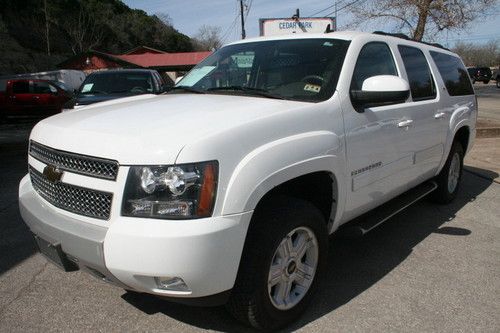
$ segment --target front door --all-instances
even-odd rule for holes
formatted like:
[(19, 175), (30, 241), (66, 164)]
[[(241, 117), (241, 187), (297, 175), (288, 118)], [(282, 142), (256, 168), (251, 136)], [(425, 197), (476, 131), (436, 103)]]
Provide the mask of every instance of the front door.
[[(410, 143), (407, 124), (410, 119), (410, 114), (407, 109), (400, 107), (406, 103), (387, 106), (381, 106), (357, 110), (352, 106), (348, 93), (342, 95), (342, 106), (346, 131), (346, 148), (349, 182), (347, 186), (349, 193), (344, 217), (346, 221), (379, 205), (406, 190), (406, 185), (411, 176), (410, 168), (413, 163), (413, 156), (406, 149)], [(365, 79), (379, 75), (390, 75), (401, 76), (389, 46), (383, 42), (369, 42), (362, 47), (359, 53), (353, 73), (350, 89), (360, 90)]]

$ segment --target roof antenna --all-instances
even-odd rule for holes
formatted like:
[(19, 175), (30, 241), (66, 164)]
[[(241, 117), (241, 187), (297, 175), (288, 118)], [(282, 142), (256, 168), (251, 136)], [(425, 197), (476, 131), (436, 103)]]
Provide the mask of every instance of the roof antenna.
[(328, 24), (326, 28), (324, 33), (330, 33), (335, 31), (331, 29), (331, 24)]

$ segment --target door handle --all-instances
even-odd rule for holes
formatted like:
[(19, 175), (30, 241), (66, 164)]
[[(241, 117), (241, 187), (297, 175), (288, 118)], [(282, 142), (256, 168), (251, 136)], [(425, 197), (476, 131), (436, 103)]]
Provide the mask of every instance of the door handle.
[(405, 120), (398, 123), (398, 127), (400, 128), (409, 127), (413, 122), (413, 120), (409, 119), (410, 120)]
[(438, 112), (440, 113), (436, 113), (434, 116), (435, 120), (436, 119), (444, 118), (446, 115), (446, 113), (442, 112)]
[(37, 96), (33, 96), (33, 99), (39, 99), (41, 97)]

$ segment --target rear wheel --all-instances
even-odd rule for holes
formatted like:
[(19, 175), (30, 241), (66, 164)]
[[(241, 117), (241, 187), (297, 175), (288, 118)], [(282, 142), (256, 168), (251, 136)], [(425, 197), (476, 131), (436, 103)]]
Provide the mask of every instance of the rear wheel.
[(460, 143), (454, 142), (447, 160), (443, 168), (440, 173), (436, 178), (436, 180), (438, 187), (433, 193), (432, 198), (436, 202), (444, 204), (451, 202), (456, 196), (458, 192), (463, 170), (463, 164), (464, 152)]
[(314, 206), (306, 201), (290, 198), (275, 200), (266, 207), (256, 212), (248, 233), (236, 283), (227, 306), (228, 310), (239, 320), (246, 324), (259, 329), (270, 330), (279, 328), (293, 321), (303, 312), (310, 301), (325, 267), (328, 246), (326, 224), (320, 211)]

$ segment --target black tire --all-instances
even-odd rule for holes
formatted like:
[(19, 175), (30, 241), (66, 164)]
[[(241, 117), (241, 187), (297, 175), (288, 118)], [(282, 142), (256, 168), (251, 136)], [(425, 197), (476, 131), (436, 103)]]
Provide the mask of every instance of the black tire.
[[(451, 202), (456, 196), (459, 190), (460, 184), (461, 179), (463, 171), (463, 165), (464, 151), (461, 144), (459, 142), (455, 141), (452, 146), (449, 155), (443, 168), (439, 174), (435, 179), (437, 183), (438, 187), (432, 194), (431, 199), (435, 202), (442, 204), (446, 204)], [(449, 169), (453, 168), (452, 163), (455, 157), (458, 158), (459, 167), (458, 174), (458, 179), (455, 188), (450, 188), (449, 184), (449, 180), (453, 172), (451, 174)]]
[(475, 85), (476, 80), (473, 78), (471, 80), (473, 85), (474, 83)]
[[(272, 330), (282, 327), (295, 320), (305, 310), (313, 295), (323, 274), (326, 265), (328, 246), (328, 239), (325, 219), (319, 210), (307, 201), (286, 197), (281, 197), (274, 200), (270, 200), (265, 207), (259, 207), (254, 214), (246, 239), (236, 282), (226, 307), (235, 318), (247, 325), (262, 330)], [(280, 310), (273, 304), (268, 286), (268, 280), (275, 253), (282, 242), (288, 234), (298, 229), (297, 228), (312, 231), (317, 241), (317, 260), (316, 271), (313, 275), (311, 286), (291, 309)], [(289, 274), (290, 265), (286, 264), (281, 274)], [(298, 265), (293, 267), (292, 272), (299, 271)], [(299, 285), (291, 283), (293, 290)], [(309, 256), (308, 252), (304, 257)]]
[(488, 84), (490, 80), (484, 80), (483, 82), (484, 84)]
[(496, 81), (496, 84), (497, 88), (500, 88), (500, 77), (498, 77)]

